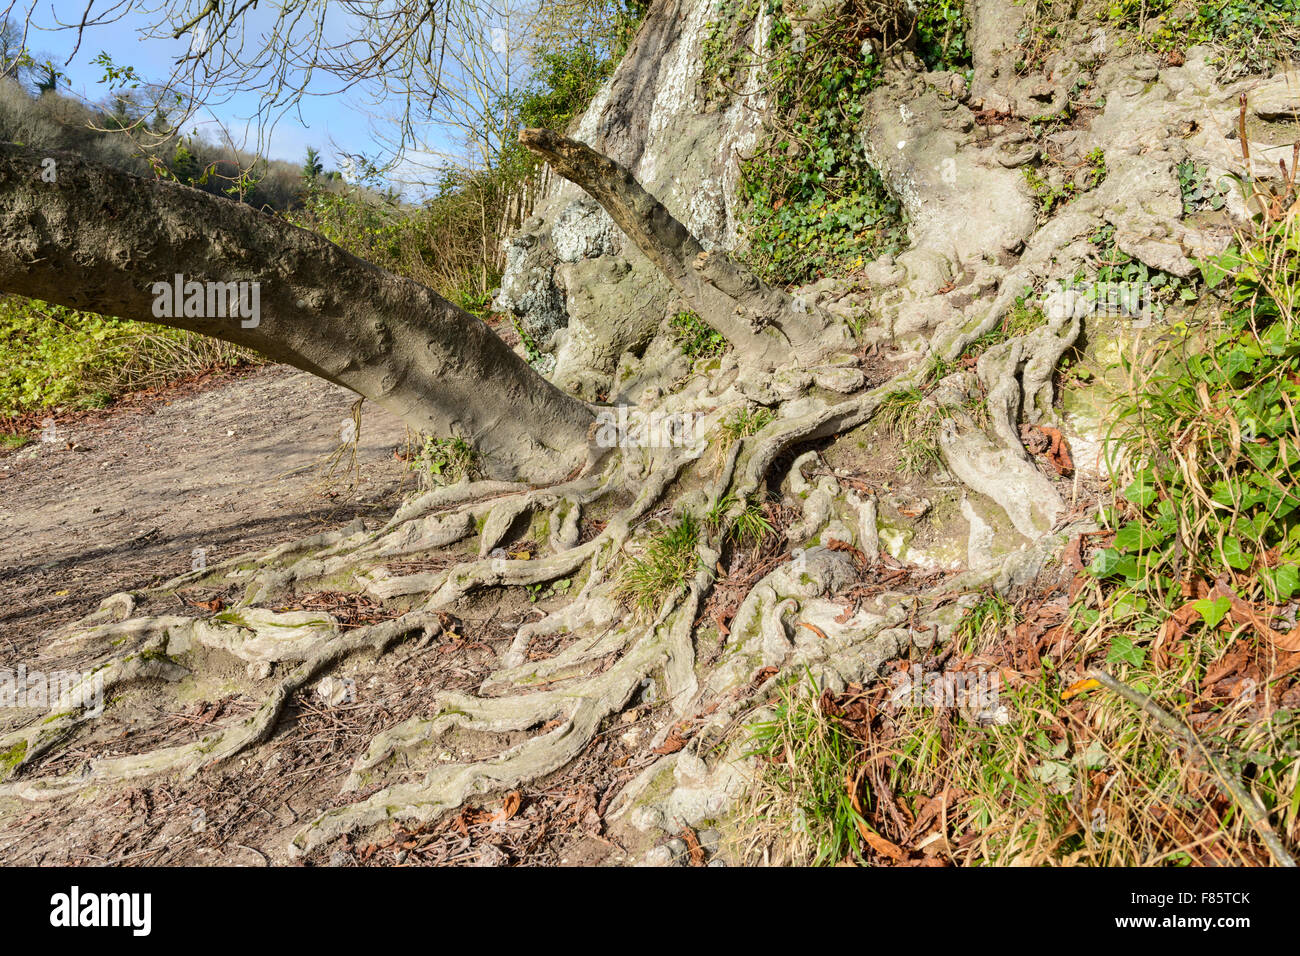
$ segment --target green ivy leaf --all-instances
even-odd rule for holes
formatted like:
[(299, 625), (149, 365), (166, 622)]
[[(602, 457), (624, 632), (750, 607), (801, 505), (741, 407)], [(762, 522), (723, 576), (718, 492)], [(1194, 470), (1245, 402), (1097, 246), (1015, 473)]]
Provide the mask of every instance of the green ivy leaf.
[(1149, 472), (1144, 472), (1123, 490), (1123, 495), (1126, 500), (1139, 507), (1144, 508), (1150, 505), (1155, 501), (1157, 493), (1156, 487)]
[(1253, 562), (1253, 558), (1242, 551), (1240, 540), (1234, 536), (1227, 536), (1224, 541), (1221, 551), (1223, 560), (1232, 568), (1236, 570), (1247, 570)]
[(1103, 578), (1113, 574), (1119, 562), (1119, 553), (1113, 548), (1105, 548), (1095, 554), (1089, 566), (1090, 573), (1099, 578)]
[(1154, 529), (1145, 528), (1139, 523), (1134, 522), (1126, 525), (1119, 530), (1115, 539), (1114, 546), (1118, 551), (1126, 552), (1146, 550), (1156, 546), (1164, 539), (1165, 535)]
[(1112, 641), (1106, 657), (1107, 663), (1114, 664), (1125, 663), (1140, 667), (1144, 662), (1146, 654), (1144, 649), (1134, 644), (1131, 638), (1124, 636), (1117, 636)]
[(1213, 257), (1206, 259), (1198, 259), (1194, 260), (1200, 272), (1202, 280), (1208, 289), (1213, 289), (1219, 286), (1231, 272), (1233, 266), (1229, 265), (1226, 255)]
[(1270, 601), (1284, 601), (1290, 599), (1300, 587), (1300, 567), (1293, 564), (1281, 564), (1276, 567), (1265, 571), (1264, 578), (1270, 592), (1268, 596)]
[(1201, 616), (1208, 628), (1213, 629), (1221, 622), (1231, 608), (1231, 597), (1223, 596), (1213, 600), (1205, 599), (1198, 600), (1192, 605)]

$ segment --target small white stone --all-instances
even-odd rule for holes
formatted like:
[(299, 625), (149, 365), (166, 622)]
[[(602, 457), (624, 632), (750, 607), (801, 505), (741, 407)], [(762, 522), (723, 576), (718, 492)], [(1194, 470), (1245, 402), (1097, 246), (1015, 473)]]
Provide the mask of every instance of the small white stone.
[(630, 816), (630, 821), (633, 827), (640, 832), (647, 832), (653, 829), (662, 829), (664, 819), (662, 811), (657, 806), (642, 806), (635, 809)]
[(355, 681), (348, 679), (339, 679), (331, 676), (325, 678), (316, 685), (316, 694), (329, 706), (337, 706), (346, 702), (351, 702), (355, 696)]
[(679, 782), (700, 780), (707, 776), (708, 768), (704, 761), (696, 755), (682, 751), (679, 756), (674, 769), (674, 775)]
[(667, 846), (657, 846), (646, 852), (642, 865), (650, 867), (668, 867), (673, 865), (674, 859), (672, 852)]

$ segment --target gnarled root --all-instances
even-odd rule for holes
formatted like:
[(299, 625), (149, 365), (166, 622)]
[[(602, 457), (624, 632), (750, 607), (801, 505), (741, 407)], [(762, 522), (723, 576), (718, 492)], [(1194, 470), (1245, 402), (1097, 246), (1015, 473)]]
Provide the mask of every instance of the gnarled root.
[[(664, 685), (663, 699), (677, 720), (707, 711), (705, 729), (685, 749), (642, 773), (613, 806), (627, 810), (653, 775), (671, 767), (680, 783), (656, 812), (671, 821), (691, 820), (700, 806), (713, 807), (738, 784), (734, 771), (706, 766), (705, 741), (718, 744), (761, 691), (753, 676), (775, 667), (780, 675), (808, 672), (830, 689), (876, 676), (881, 664), (913, 647), (945, 640), (955, 605), (922, 624), (914, 613), (922, 595), (884, 591), (849, 613), (831, 599), (880, 558), (877, 501), (818, 471), (816, 452), (798, 454), (789, 470), (787, 498), (803, 511), (788, 533), (792, 555), (753, 586), (739, 607), (716, 661), (701, 669), (695, 647), (697, 621), (718, 571), (724, 531), (752, 505), (777, 460), (807, 444), (866, 423), (889, 396), (924, 385), (940, 350), (878, 387), (832, 403), (806, 394), (775, 404), (777, 415), (756, 434), (734, 439), (717, 459), (702, 460), (707, 441), (685, 449), (637, 449), (635, 460), (610, 455), (600, 470), (542, 489), (505, 482), (462, 483), (409, 500), (384, 526), (371, 531), (358, 524), (282, 546), (263, 556), (242, 556), (143, 592), (112, 596), (94, 614), (61, 632), (50, 650), (94, 653), (105, 688), (184, 677), (192, 668), (192, 648), (232, 655), (265, 679), (272, 665), (291, 666), (253, 713), (186, 744), (93, 760), (80, 772), (28, 779), (34, 763), (71, 739), (92, 713), (76, 706), (5, 737), (0, 746), (16, 757), (0, 793), (34, 799), (55, 797), (89, 785), (172, 773), (188, 778), (267, 741), (292, 696), (350, 654), (383, 652), (414, 634), (428, 640), (442, 628), (441, 616), (474, 593), (572, 579), (569, 603), (518, 629), (509, 648), (475, 693), (444, 691), (430, 716), (415, 716), (378, 733), (353, 765), (342, 791), (362, 799), (318, 813), (293, 839), (291, 851), (302, 855), (345, 833), (386, 821), (431, 822), (473, 798), (516, 788), (570, 764), (652, 676)], [(625, 620), (617, 595), (620, 556), (673, 487), (693, 479), (705, 487), (676, 493), (671, 510), (722, 523), (697, 541), (694, 576), (648, 620)], [(986, 364), (1011, 427), (1020, 406), (1050, 401), (1050, 369), (1078, 333), (1078, 319), (1067, 317), (1029, 337), (1013, 340)], [(348, 631), (322, 612), (272, 610), (271, 601), (326, 580), (404, 611), (400, 617)], [(417, 782), (383, 782), (397, 760), (426, 751), (451, 734), (531, 734), (493, 757), (435, 764)], [(151, 603), (181, 588), (210, 583), (241, 584), (243, 599), (212, 617), (140, 614)], [(981, 454), (962, 452), (960, 435), (943, 445), (954, 472), (977, 490), (989, 490), (980, 455), (998, 453), (1032, 471), (1024, 457), (989, 441)], [(706, 427), (716, 431), (728, 410), (753, 401), (742, 382), (715, 399), (685, 391), (664, 401), (704, 408)], [(547, 517), (540, 554), (521, 561), (503, 547), (531, 516)], [(626, 502), (585, 542), (580, 533), (584, 512), (611, 496)], [(455, 548), (462, 558), (444, 569), (402, 573), (395, 564)], [(538, 661), (529, 656), (533, 642), (563, 636), (563, 647)], [(1040, 535), (1056, 516), (1029, 511), (1022, 523)], [(951, 345), (978, 335), (972, 327), (953, 331)]]
[(93, 783), (125, 780), (169, 771), (180, 772), (183, 777), (191, 777), (201, 769), (219, 764), (268, 738), (290, 697), (328, 667), (350, 654), (363, 650), (381, 653), (396, 641), (414, 631), (438, 627), (436, 614), (414, 613), (328, 640), (275, 686), (270, 695), (252, 715), (234, 724), (218, 729), (195, 742), (134, 755), (92, 761), (82, 772), (35, 780), (11, 782), (0, 785), (0, 794), (35, 799), (57, 796)]

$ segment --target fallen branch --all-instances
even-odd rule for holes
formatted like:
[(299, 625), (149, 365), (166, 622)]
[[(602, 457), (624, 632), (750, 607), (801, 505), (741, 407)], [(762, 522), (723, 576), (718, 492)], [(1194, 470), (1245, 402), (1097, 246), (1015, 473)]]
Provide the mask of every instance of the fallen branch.
[(1145, 695), (1096, 667), (1088, 669), (1089, 675), (1101, 684), (1148, 714), (1192, 749), (1199, 751), (1214, 770), (1224, 788), (1244, 812), (1277, 864), (1284, 867), (1296, 867), (1296, 863), (1272, 828), (1267, 812), (1251, 794), (1230, 773), (1219, 758), (1211, 752), (1188, 726), (1155, 703), (1152, 697)]

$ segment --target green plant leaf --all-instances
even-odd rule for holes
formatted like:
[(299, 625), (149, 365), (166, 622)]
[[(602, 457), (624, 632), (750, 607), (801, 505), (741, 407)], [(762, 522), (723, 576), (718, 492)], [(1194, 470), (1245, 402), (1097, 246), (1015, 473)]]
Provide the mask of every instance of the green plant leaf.
[(1124, 489), (1123, 494), (1126, 500), (1139, 507), (1145, 508), (1155, 501), (1157, 494), (1157, 489), (1149, 472), (1144, 472)]
[(1146, 550), (1156, 546), (1167, 536), (1153, 528), (1147, 528), (1136, 522), (1132, 522), (1124, 526), (1117, 532), (1114, 545), (1117, 550), (1125, 552)]
[(1206, 599), (1197, 600), (1193, 605), (1201, 616), (1208, 628), (1213, 629), (1221, 622), (1231, 608), (1231, 598), (1224, 596), (1212, 600)]
[(1221, 551), (1223, 560), (1232, 568), (1236, 570), (1247, 570), (1253, 562), (1253, 558), (1242, 550), (1240, 539), (1235, 536), (1227, 536), (1224, 541)]
[(1268, 596), (1270, 601), (1279, 602), (1289, 600), (1300, 587), (1300, 567), (1294, 564), (1286, 563), (1265, 571), (1264, 578), (1270, 592)]
[(1116, 636), (1112, 641), (1106, 657), (1107, 663), (1114, 664), (1126, 663), (1135, 666), (1142, 666), (1146, 656), (1146, 651), (1135, 644), (1129, 636)]
[(1113, 574), (1119, 561), (1119, 553), (1113, 548), (1105, 548), (1095, 554), (1089, 566), (1089, 572), (1100, 579)]

